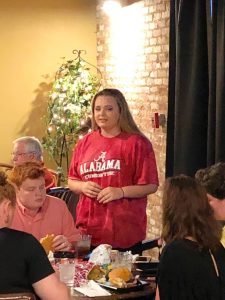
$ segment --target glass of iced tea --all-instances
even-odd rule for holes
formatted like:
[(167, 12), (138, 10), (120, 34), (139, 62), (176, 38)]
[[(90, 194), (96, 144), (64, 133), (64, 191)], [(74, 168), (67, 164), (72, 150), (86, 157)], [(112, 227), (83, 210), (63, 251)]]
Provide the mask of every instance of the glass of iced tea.
[(77, 256), (78, 258), (83, 259), (89, 254), (91, 245), (91, 235), (80, 235), (78, 240), (76, 244), (76, 248)]

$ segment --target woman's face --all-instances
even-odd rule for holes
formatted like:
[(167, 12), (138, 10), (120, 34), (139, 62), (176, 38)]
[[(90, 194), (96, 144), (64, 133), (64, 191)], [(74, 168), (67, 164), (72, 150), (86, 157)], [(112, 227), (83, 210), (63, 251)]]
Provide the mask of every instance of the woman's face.
[(119, 123), (120, 113), (119, 108), (116, 101), (113, 97), (109, 96), (98, 96), (95, 101), (94, 110), (94, 116), (95, 120), (103, 135), (116, 135), (120, 132), (120, 128)]

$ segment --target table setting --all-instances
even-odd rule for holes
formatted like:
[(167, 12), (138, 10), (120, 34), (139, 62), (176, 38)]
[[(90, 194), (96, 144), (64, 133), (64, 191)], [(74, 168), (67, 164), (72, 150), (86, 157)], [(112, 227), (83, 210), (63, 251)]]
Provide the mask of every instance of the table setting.
[[(136, 266), (140, 267), (139, 258), (144, 266), (145, 264), (144, 258), (137, 255), (132, 255), (130, 251), (125, 252), (121, 252), (112, 249), (110, 245), (104, 244), (97, 246), (90, 254), (91, 237), (81, 236), (81, 237), (73, 251), (62, 251), (54, 252), (50, 251), (48, 256), (61, 281), (67, 285), (71, 295), (71, 299), (86, 299), (83, 297), (101, 299), (135, 299), (134, 293), (138, 292), (148, 295), (153, 294), (155, 289), (154, 280), (146, 280), (146, 278), (141, 278), (140, 272), (136, 271)], [(151, 257), (146, 258), (146, 263), (149, 263)]]

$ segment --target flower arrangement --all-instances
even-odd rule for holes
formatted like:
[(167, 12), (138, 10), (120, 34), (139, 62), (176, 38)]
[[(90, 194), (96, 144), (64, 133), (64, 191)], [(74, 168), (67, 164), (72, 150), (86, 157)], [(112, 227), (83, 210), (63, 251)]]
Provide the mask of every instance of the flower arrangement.
[(73, 53), (77, 55), (75, 59), (67, 61), (60, 66), (56, 73), (52, 88), (49, 94), (49, 100), (46, 115), (44, 118), (46, 126), (46, 131), (42, 141), (43, 146), (56, 163), (58, 172), (62, 172), (62, 182), (65, 176), (64, 172), (68, 172), (69, 162), (73, 148), (79, 137), (88, 131), (91, 127), (90, 110), (90, 106), (91, 100), (98, 90), (100, 86), (100, 80), (97, 75), (98, 73), (92, 74), (90, 67), (94, 67), (99, 72), (98, 69), (80, 57), (83, 50), (74, 50)]

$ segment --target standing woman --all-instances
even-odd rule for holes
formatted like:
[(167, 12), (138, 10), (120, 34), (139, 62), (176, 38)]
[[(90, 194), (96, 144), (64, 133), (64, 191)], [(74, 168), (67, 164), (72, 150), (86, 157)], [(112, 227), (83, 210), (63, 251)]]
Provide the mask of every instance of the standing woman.
[(93, 131), (80, 140), (75, 148), (72, 159), (69, 172), (69, 185), (70, 189), (77, 193), (81, 194), (77, 208), (76, 225), (82, 234), (88, 234), (92, 235), (92, 247), (105, 243), (112, 245), (112, 247), (121, 250), (130, 250), (137, 253), (141, 242), (146, 236), (146, 213), (147, 195), (157, 192), (158, 180), (157, 170), (154, 152), (151, 143), (139, 130), (133, 119), (123, 94), (118, 89), (105, 89), (96, 94), (92, 102), (92, 127)]
[(156, 298), (162, 300), (225, 300), (225, 250), (220, 243), (221, 228), (213, 216), (213, 212), (208, 202), (207, 195), (204, 189), (191, 177), (181, 175), (179, 176), (170, 178), (166, 181), (163, 198), (163, 237), (166, 243), (160, 259), (158, 285), (159, 289), (159, 293)]

